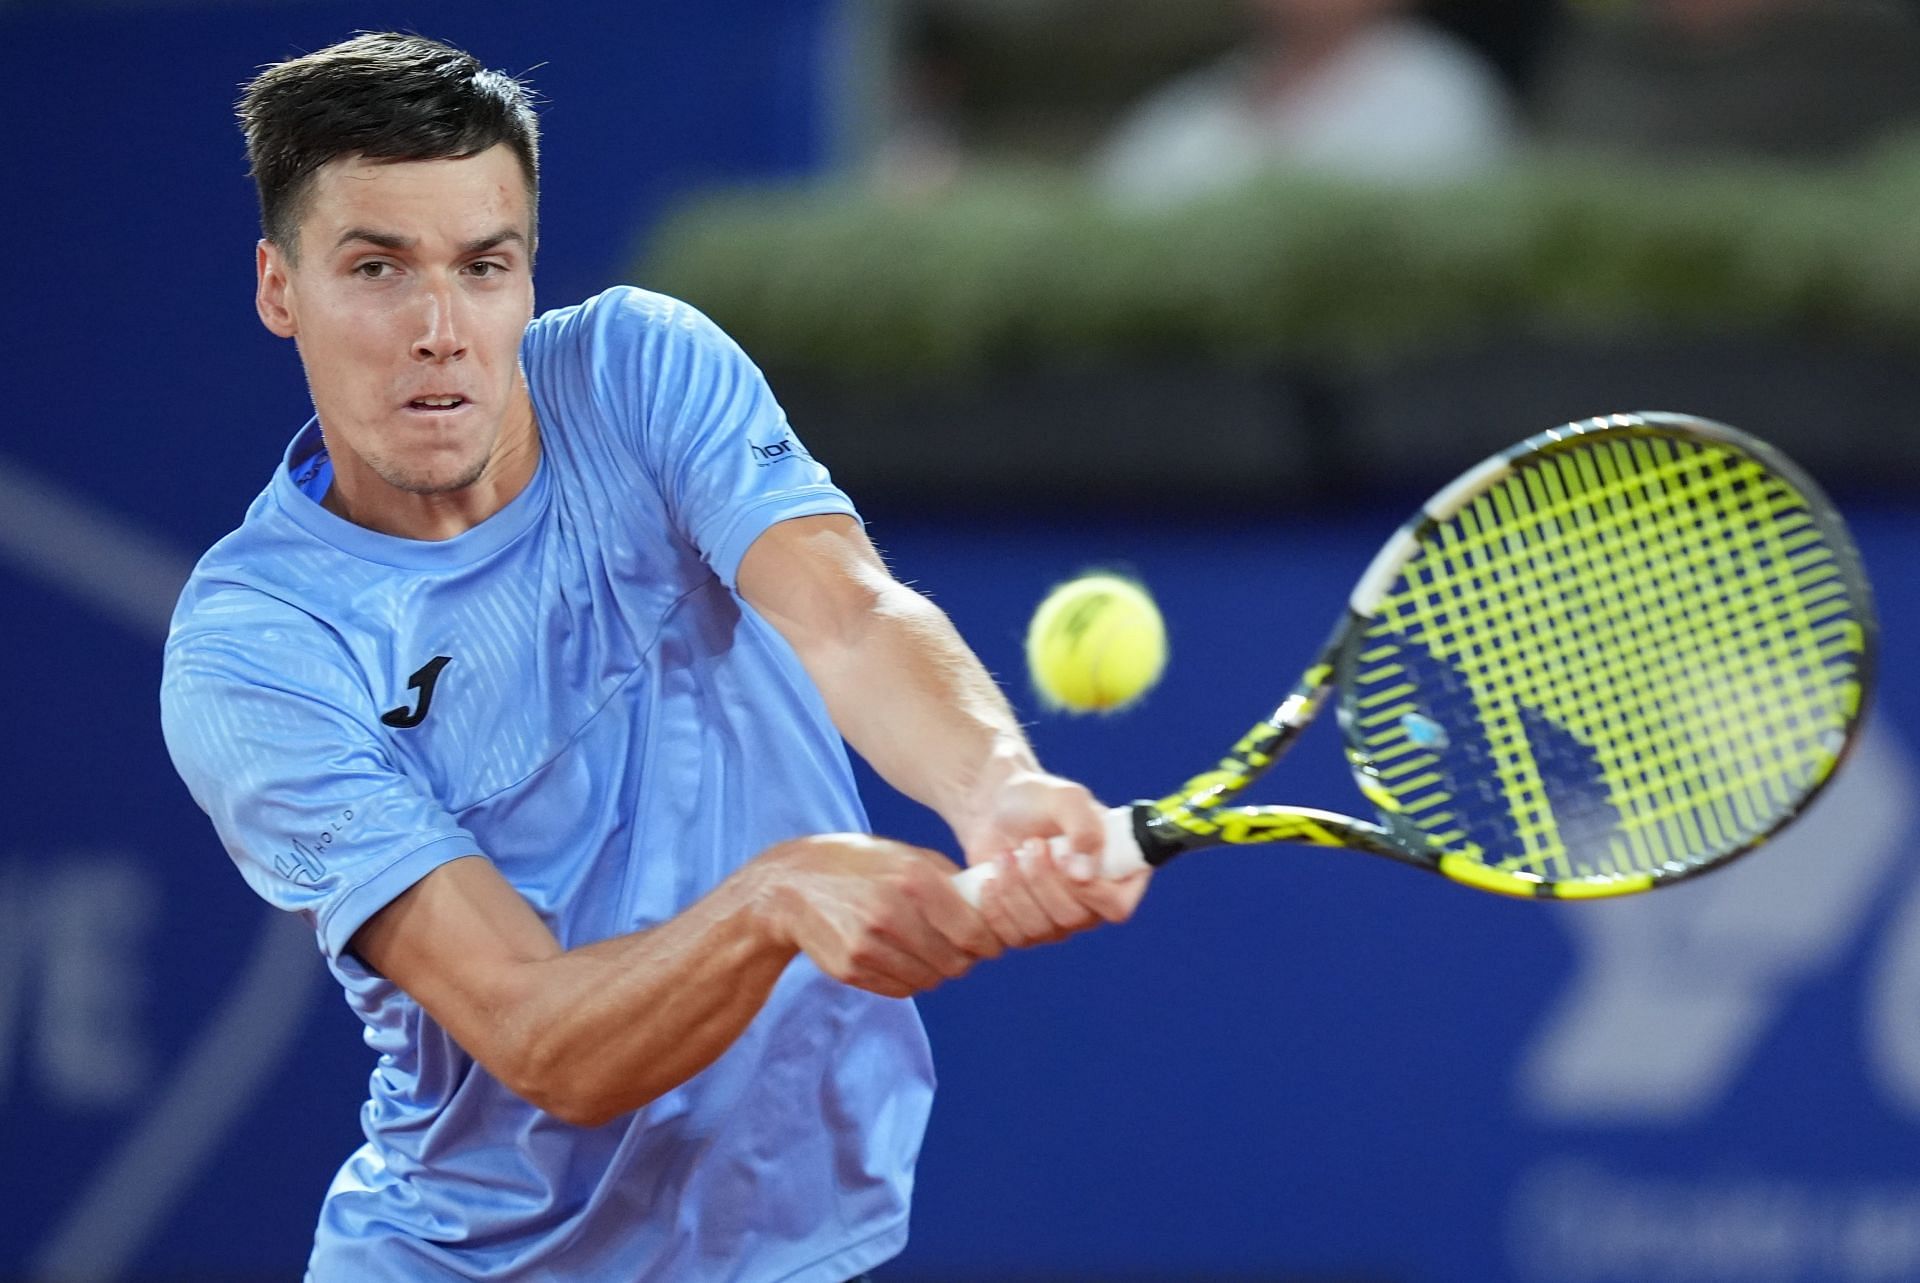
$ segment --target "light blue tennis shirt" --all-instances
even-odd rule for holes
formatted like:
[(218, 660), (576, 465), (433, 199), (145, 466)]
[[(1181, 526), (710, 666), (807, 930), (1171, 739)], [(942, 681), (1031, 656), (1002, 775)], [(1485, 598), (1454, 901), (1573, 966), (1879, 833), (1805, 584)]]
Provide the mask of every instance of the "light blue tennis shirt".
[(366, 919), (441, 863), (479, 852), (515, 886), (567, 948), (648, 928), (674, 917), (766, 846), (799, 835), (866, 828), (845, 753), (818, 694), (783, 639), (730, 591), (743, 554), (776, 521), (854, 509), (795, 439), (758, 370), (714, 324), (682, 302), (624, 287), (534, 321), (520, 353), (540, 425), (543, 459), (526, 490), (483, 524), (442, 543), (391, 538), (343, 521), (320, 507), (328, 466), (316, 425), (307, 425), (241, 527), (205, 555), (184, 591), (167, 648), (161, 711), (175, 764), (249, 884), (269, 902), (306, 918), (378, 1058), (362, 1120), (366, 1142), (340, 1169), (323, 1206), (308, 1274), (313, 1283), (419, 1283), (439, 1279), (838, 1283), (896, 1254), (906, 1241), (909, 1189), (934, 1085), (926, 1041), (913, 1006), (842, 986), (799, 958), (744, 1035), (710, 1068), (640, 1110), (594, 1130), (566, 1125), (509, 1092), (412, 1001), (347, 950)]

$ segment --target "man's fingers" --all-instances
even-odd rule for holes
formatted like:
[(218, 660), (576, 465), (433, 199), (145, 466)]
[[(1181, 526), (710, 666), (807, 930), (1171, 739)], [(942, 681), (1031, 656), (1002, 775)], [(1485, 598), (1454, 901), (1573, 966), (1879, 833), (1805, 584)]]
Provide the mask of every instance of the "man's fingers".
[(1078, 889), (1079, 901), (1108, 923), (1120, 923), (1130, 920), (1144, 893), (1152, 870), (1141, 870), (1120, 879), (1110, 881), (1102, 879)]
[(1023, 864), (1032, 896), (1060, 932), (1070, 932), (1084, 929), (1098, 921), (1097, 914), (1080, 901), (1087, 889), (1070, 878), (1064, 867), (1069, 862), (1089, 860), (1085, 853), (1075, 852), (1060, 859), (1044, 848)]
[(979, 912), (1003, 945), (1010, 949), (1022, 948), (1049, 938), (1050, 925), (1044, 913), (1019, 884), (1011, 853), (1006, 853), (994, 861), (994, 875), (983, 885)]
[(1004, 950), (1003, 944), (978, 911), (961, 896), (953, 884), (956, 867), (950, 860), (936, 852), (916, 848), (928, 873), (925, 877), (916, 876), (904, 883), (903, 888), (908, 898), (923, 915), (928, 925), (938, 938), (960, 954), (965, 965), (970, 966), (974, 960), (999, 957)]
[(933, 989), (950, 976), (928, 960), (877, 936), (871, 935), (856, 942), (848, 951), (844, 975), (835, 976), (847, 983), (895, 997), (905, 997)]
[[(942, 979), (962, 976), (979, 957), (998, 955), (999, 949), (985, 925), (952, 887), (950, 874), (940, 874), (924, 863), (903, 868), (891, 882), (894, 895), (869, 929), (873, 935), (932, 970)], [(940, 864), (951, 871), (952, 866), (943, 860)]]
[(794, 867), (801, 909), (793, 923), (793, 939), (827, 974), (843, 982), (893, 997), (923, 992), (966, 973), (979, 958), (998, 956), (1003, 948), (990, 928), (953, 888), (953, 864), (936, 853), (904, 844), (860, 835), (827, 835), (795, 842), (786, 857)]
[(1086, 789), (1069, 785), (1069, 790), (1053, 813), (1070, 850), (1094, 858), (1094, 866), (1104, 846), (1106, 812)]
[[(1060, 895), (1057, 881), (1062, 876), (1053, 868), (1041, 844), (1036, 841), (1007, 856), (987, 892), (994, 895), (1021, 946), (1053, 942), (1093, 921), (1093, 916), (1077, 909), (1070, 896)], [(1051, 889), (1045, 884), (1048, 877), (1057, 880)]]

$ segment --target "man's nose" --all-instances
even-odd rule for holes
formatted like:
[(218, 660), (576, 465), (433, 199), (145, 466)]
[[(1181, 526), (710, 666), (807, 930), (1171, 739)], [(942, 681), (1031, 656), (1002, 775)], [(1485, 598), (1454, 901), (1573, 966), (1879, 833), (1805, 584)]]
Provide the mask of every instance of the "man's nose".
[(463, 355), (465, 351), (464, 329), (457, 292), (449, 285), (436, 285), (425, 290), (420, 334), (413, 346), (417, 360), (446, 361)]

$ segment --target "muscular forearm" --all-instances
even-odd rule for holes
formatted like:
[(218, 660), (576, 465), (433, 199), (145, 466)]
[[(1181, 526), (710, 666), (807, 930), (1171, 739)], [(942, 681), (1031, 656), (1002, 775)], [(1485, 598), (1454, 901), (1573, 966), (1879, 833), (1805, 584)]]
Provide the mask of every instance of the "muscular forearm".
[(763, 854), (680, 915), (650, 930), (564, 951), (524, 899), (483, 859), (456, 860), (437, 869), (368, 921), (355, 936), (352, 947), (368, 964), (406, 990), (476, 1059), (521, 1096), (569, 1121), (594, 1124), (641, 1105), (691, 1077), (725, 1050), (752, 1020), (798, 947), (772, 908), (773, 864)]
[(988, 771), (1036, 768), (1034, 756), (1003, 694), (937, 605), (897, 582), (882, 587), (859, 629), (802, 655), (842, 735), (893, 787), (936, 811), (957, 825)]
[(680, 916), (647, 931), (583, 946), (528, 965), (522, 978), (519, 1011), (522, 1083), (512, 1085), (535, 1103), (568, 1121), (592, 1127), (643, 1105), (707, 1068), (741, 1035), (759, 1011), (796, 950), (775, 940), (749, 899), (755, 894), (750, 876), (730, 880)]
[(1043, 773), (1006, 699), (941, 610), (890, 575), (859, 527), (843, 516), (823, 516), (782, 522), (762, 536), (740, 565), (739, 587), (743, 597), (782, 632), (812, 677), (842, 735), (893, 787), (936, 810), (955, 832), (970, 862), (1007, 856), (1016, 847), (1059, 835), (1082, 852), (1099, 849), (1102, 816), (1086, 788)]

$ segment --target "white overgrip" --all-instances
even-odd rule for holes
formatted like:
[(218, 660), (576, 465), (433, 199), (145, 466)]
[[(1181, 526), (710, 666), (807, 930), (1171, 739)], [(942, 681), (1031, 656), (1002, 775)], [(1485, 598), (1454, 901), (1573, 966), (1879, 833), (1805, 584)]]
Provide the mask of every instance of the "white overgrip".
[[(1134, 837), (1132, 806), (1109, 808), (1103, 822), (1103, 845), (1099, 867), (1100, 875), (1108, 879), (1120, 879), (1149, 867)], [(954, 875), (953, 881), (956, 889), (970, 906), (978, 907), (985, 884), (1000, 871), (995, 863), (983, 863), (968, 868)], [(1070, 849), (1066, 838), (1056, 837), (1051, 840), (1051, 851), (1056, 858), (1064, 856)]]

